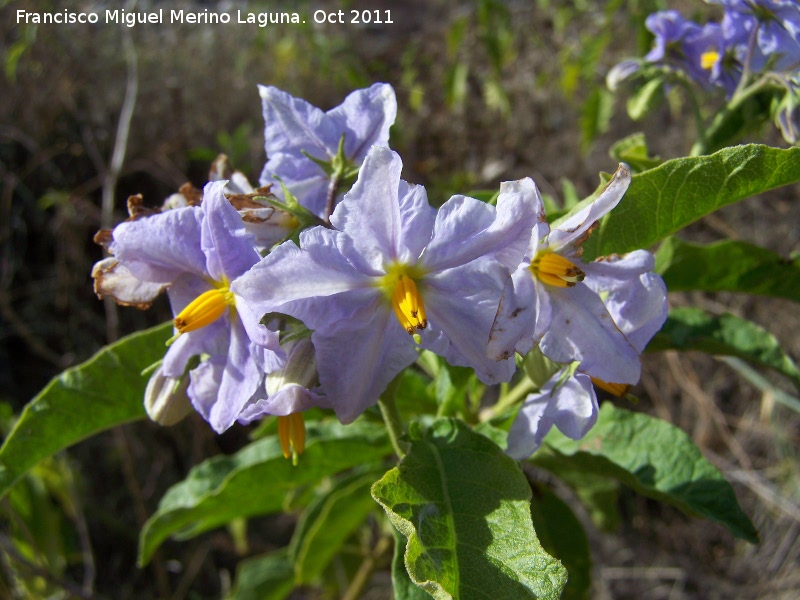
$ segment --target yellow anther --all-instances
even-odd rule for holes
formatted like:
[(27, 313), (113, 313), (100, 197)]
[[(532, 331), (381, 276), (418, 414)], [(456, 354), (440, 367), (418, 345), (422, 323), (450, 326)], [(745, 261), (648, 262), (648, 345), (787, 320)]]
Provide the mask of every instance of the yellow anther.
[(283, 455), (287, 459), (292, 458), (294, 464), (297, 465), (297, 457), (304, 452), (305, 447), (306, 431), (302, 413), (291, 413), (290, 415), (278, 417), (278, 431), (279, 439)]
[(416, 329), (421, 330), (427, 328), (427, 319), (422, 298), (413, 279), (402, 273), (397, 279), (392, 292), (391, 300), (392, 306), (400, 324), (409, 334), (413, 335)]
[(206, 291), (193, 300), (174, 319), (173, 324), (180, 334), (190, 332), (208, 325), (224, 314), (227, 307), (235, 304), (233, 293), (226, 286)]
[(550, 285), (557, 287), (570, 287), (574, 286), (579, 282), (583, 281), (585, 275), (581, 269), (564, 257), (554, 252), (546, 252), (535, 259), (530, 265), (530, 269), (534, 276), (544, 283)]
[(702, 53), (700, 58), (701, 66), (704, 70), (711, 70), (719, 59), (719, 53), (714, 50), (709, 50), (709, 51)]
[(620, 398), (626, 395), (630, 386), (626, 384), (616, 383), (611, 383), (603, 381), (594, 377), (590, 377), (592, 383), (599, 388), (604, 390), (613, 395)]

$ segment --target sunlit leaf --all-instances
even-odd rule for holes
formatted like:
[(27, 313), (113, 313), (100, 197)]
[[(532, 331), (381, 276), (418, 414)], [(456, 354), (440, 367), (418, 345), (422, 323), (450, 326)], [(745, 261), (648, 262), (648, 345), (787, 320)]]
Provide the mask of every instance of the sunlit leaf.
[(601, 409), (597, 424), (582, 440), (576, 441), (569, 439), (554, 428), (546, 438), (543, 447), (530, 458), (535, 463), (556, 473), (575, 471), (603, 475), (620, 481), (642, 495), (668, 503), (690, 514), (699, 515), (726, 526), (735, 536), (754, 543), (758, 541), (758, 534), (749, 519), (740, 508), (732, 488), (719, 471), (703, 457), (700, 451), (683, 431), (663, 420), (617, 408), (606, 402)]
[(41, 460), (77, 442), (112, 427), (145, 417), (143, 398), (148, 378), (142, 375), (142, 371), (162, 358), (165, 352), (165, 342), (173, 331), (170, 323), (128, 336), (101, 350), (86, 362), (65, 371), (52, 380), (25, 408), (0, 450), (0, 498), (19, 477)]
[(630, 187), (618, 206), (602, 220), (598, 229), (583, 245), (585, 258), (614, 253), (623, 253), (642, 248), (647, 248), (704, 216), (724, 206), (765, 191), (800, 181), (800, 148), (779, 149), (755, 144), (722, 149), (713, 155), (670, 160), (657, 167), (634, 176)]
[(588, 538), (582, 525), (569, 506), (544, 485), (535, 485), (532, 490), (534, 495), (531, 505), (533, 524), (543, 548), (550, 554), (561, 561), (569, 573), (568, 582), (561, 596), (562, 600), (584, 600), (588, 597), (591, 585), (591, 557)]
[(399, 464), (373, 486), (372, 496), (383, 506), (392, 522), (408, 539), (404, 562), (412, 581), (437, 599), (466, 598), (490, 594), (494, 599), (559, 598), (566, 581), (566, 573), (563, 567), (543, 550), (533, 529), (530, 513), (530, 487), (518, 464), (487, 438), (473, 431), (463, 422), (453, 419), (440, 419), (424, 432), (412, 427), (412, 447)]

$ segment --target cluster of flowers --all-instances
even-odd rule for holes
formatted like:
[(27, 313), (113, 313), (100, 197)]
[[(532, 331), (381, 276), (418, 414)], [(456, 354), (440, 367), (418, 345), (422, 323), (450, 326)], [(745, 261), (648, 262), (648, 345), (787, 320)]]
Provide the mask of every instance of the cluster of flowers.
[[(706, 0), (710, 3), (721, 5), (724, 11), (720, 22), (711, 22), (701, 25), (685, 18), (678, 11), (670, 10), (653, 13), (646, 19), (646, 26), (654, 35), (654, 46), (644, 58), (644, 63), (672, 70), (685, 75), (706, 89), (721, 88), (729, 98), (749, 85), (757, 78), (766, 78), (766, 82), (786, 91), (775, 111), (776, 123), (787, 141), (795, 144), (800, 138), (800, 4), (797, 0)], [(642, 69), (642, 61), (626, 60), (609, 71), (608, 84), (612, 89)]]
[(623, 164), (594, 201), (553, 229), (547, 223), (540, 194), (531, 178), (503, 183), (495, 205), (461, 195), (453, 196), (437, 210), (429, 206), (424, 188), (401, 180), (402, 159), (386, 146), (397, 108), (393, 89), (384, 83), (351, 93), (342, 104), (326, 113), (275, 88), (261, 86), (268, 160), (256, 189), (221, 156), (202, 192), (187, 184), (159, 209), (142, 209), (140, 196), (129, 199), (130, 219), (96, 236), (110, 254), (93, 269), (96, 293), (144, 309), (165, 289), (172, 305), (176, 333), (160, 366), (151, 377), (145, 402), (150, 416), (162, 423), (176, 422), (193, 407), (218, 431), (268, 415), (279, 416), (279, 434), (286, 457), (302, 452), (304, 439), (302, 412), (313, 406), (333, 409), (344, 424), (352, 421), (379, 398), (394, 377), (417, 360), (421, 348), (437, 353), (451, 364), (471, 367), (487, 385), (511, 380), (516, 371), (515, 353), (540, 352), (554, 363), (552, 380), (526, 399), (509, 438), (509, 453), (519, 457), (530, 455), (553, 424), (573, 438), (582, 437), (595, 421), (598, 409), (592, 382), (625, 385), (639, 381), (641, 351), (666, 319), (666, 290), (647, 251), (639, 251), (586, 264), (581, 261), (581, 245), (596, 221), (619, 202), (631, 179)]

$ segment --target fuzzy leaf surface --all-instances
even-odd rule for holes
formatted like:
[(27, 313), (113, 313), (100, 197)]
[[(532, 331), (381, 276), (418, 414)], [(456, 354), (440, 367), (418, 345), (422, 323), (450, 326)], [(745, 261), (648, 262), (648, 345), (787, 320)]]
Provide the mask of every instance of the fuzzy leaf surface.
[(424, 431), (412, 428), (410, 449), (401, 462), (373, 486), (372, 495), (384, 508), (393, 524), (408, 539), (404, 560), (410, 579), (436, 599), (467, 598), (520, 599), (559, 598), (566, 582), (566, 572), (561, 564), (542, 549), (532, 525), (530, 509), (531, 489), (518, 465), (490, 440), (456, 419), (439, 419)]

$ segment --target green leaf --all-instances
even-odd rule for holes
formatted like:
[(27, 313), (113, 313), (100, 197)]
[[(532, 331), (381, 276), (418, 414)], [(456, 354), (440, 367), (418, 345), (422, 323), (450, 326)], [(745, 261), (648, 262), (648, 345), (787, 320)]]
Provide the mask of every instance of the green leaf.
[(648, 345), (648, 351), (674, 349), (683, 351), (694, 350), (718, 355), (735, 356), (759, 365), (771, 368), (789, 377), (800, 389), (800, 371), (795, 363), (781, 348), (777, 339), (766, 330), (752, 322), (727, 314), (716, 316), (694, 307), (679, 307), (671, 310), (668, 318), (661, 330)]
[(658, 157), (650, 157), (644, 134), (640, 131), (620, 140), (613, 144), (609, 152), (610, 156), (617, 162), (623, 162), (629, 165), (634, 173), (642, 172), (656, 167), (664, 162)]
[(584, 439), (575, 442), (554, 429), (548, 435), (541, 450), (534, 454), (531, 461), (557, 474), (563, 470), (594, 473), (618, 480), (642, 495), (668, 503), (688, 513), (702, 516), (725, 526), (737, 537), (756, 543), (759, 535), (738, 504), (733, 489), (718, 470), (702, 456), (699, 450), (682, 430), (660, 419), (616, 408), (610, 403), (605, 403), (601, 409), (597, 424)]
[(329, 490), (317, 497), (306, 510), (297, 525), (290, 546), (290, 554), (294, 565), (296, 584), (311, 584), (316, 581), (349, 537), (365, 520), (368, 514), (377, 508), (369, 492), (371, 486), (379, 472), (372, 471), (367, 473), (360, 472), (354, 475), (348, 475), (336, 482)]
[(533, 530), (530, 513), (531, 490), (518, 464), (487, 438), (473, 431), (463, 422), (453, 419), (439, 419), (422, 433), (417, 426), (411, 428), (412, 447), (397, 467), (390, 471), (372, 487), (373, 497), (383, 506), (392, 522), (408, 539), (405, 555), (405, 564), (412, 581), (437, 599), (489, 596), (497, 599), (558, 598), (566, 582), (566, 572), (559, 562), (544, 552)]
[(756, 144), (723, 149), (710, 156), (680, 158), (668, 161), (658, 167), (633, 176), (631, 186), (618, 206), (602, 220), (599, 228), (583, 245), (585, 259), (615, 253), (624, 253), (641, 248), (647, 248), (704, 216), (724, 206), (765, 191), (800, 181), (800, 148), (778, 149)]
[(286, 549), (248, 559), (239, 563), (234, 586), (230, 593), (226, 596), (226, 600), (282, 600), (288, 596), (294, 587), (294, 569)]
[(406, 551), (407, 543), (406, 537), (393, 527), (395, 543), (392, 565), (392, 579), (394, 600), (430, 600), (431, 596), (421, 588), (411, 581), (405, 566), (404, 557)]
[(633, 94), (627, 101), (627, 112), (631, 119), (635, 121), (641, 120), (662, 102), (664, 98), (664, 81), (662, 77), (657, 77), (648, 81)]
[(661, 274), (670, 291), (721, 291), (742, 292), (789, 299), (800, 303), (800, 259), (788, 260), (769, 250), (743, 241), (726, 240), (706, 245), (684, 242), (675, 237), (664, 240), (656, 254), (656, 271)]
[(562, 600), (584, 600), (588, 598), (591, 585), (591, 557), (588, 538), (582, 525), (573, 512), (571, 508), (544, 485), (536, 484), (533, 489), (534, 498), (531, 504), (531, 512), (534, 527), (544, 550), (561, 561), (569, 574), (568, 582), (561, 596)]
[(281, 509), (286, 495), (300, 486), (315, 483), (324, 477), (338, 473), (352, 467), (380, 461), (392, 451), (383, 426), (376, 424), (360, 422), (345, 426), (332, 423), (309, 423), (306, 447), (297, 467), (284, 458), (277, 437), (271, 436), (252, 443), (234, 455), (214, 457), (192, 469), (185, 480), (171, 487), (163, 497), (156, 512), (147, 522), (141, 532), (139, 563), (145, 565), (159, 545), (172, 534), (181, 539), (187, 539), (236, 518), (271, 513)]
[(111, 427), (146, 417), (143, 399), (148, 378), (141, 374), (144, 369), (162, 358), (166, 350), (165, 343), (172, 331), (170, 323), (128, 336), (102, 349), (89, 360), (58, 375), (25, 408), (0, 450), (0, 498), (29, 469), (43, 459), (71, 445)]
[(588, 149), (592, 142), (601, 134), (608, 130), (610, 120), (613, 115), (613, 95), (608, 91), (602, 88), (594, 88), (582, 106), (580, 122), (581, 128), (581, 146), (584, 151)]

